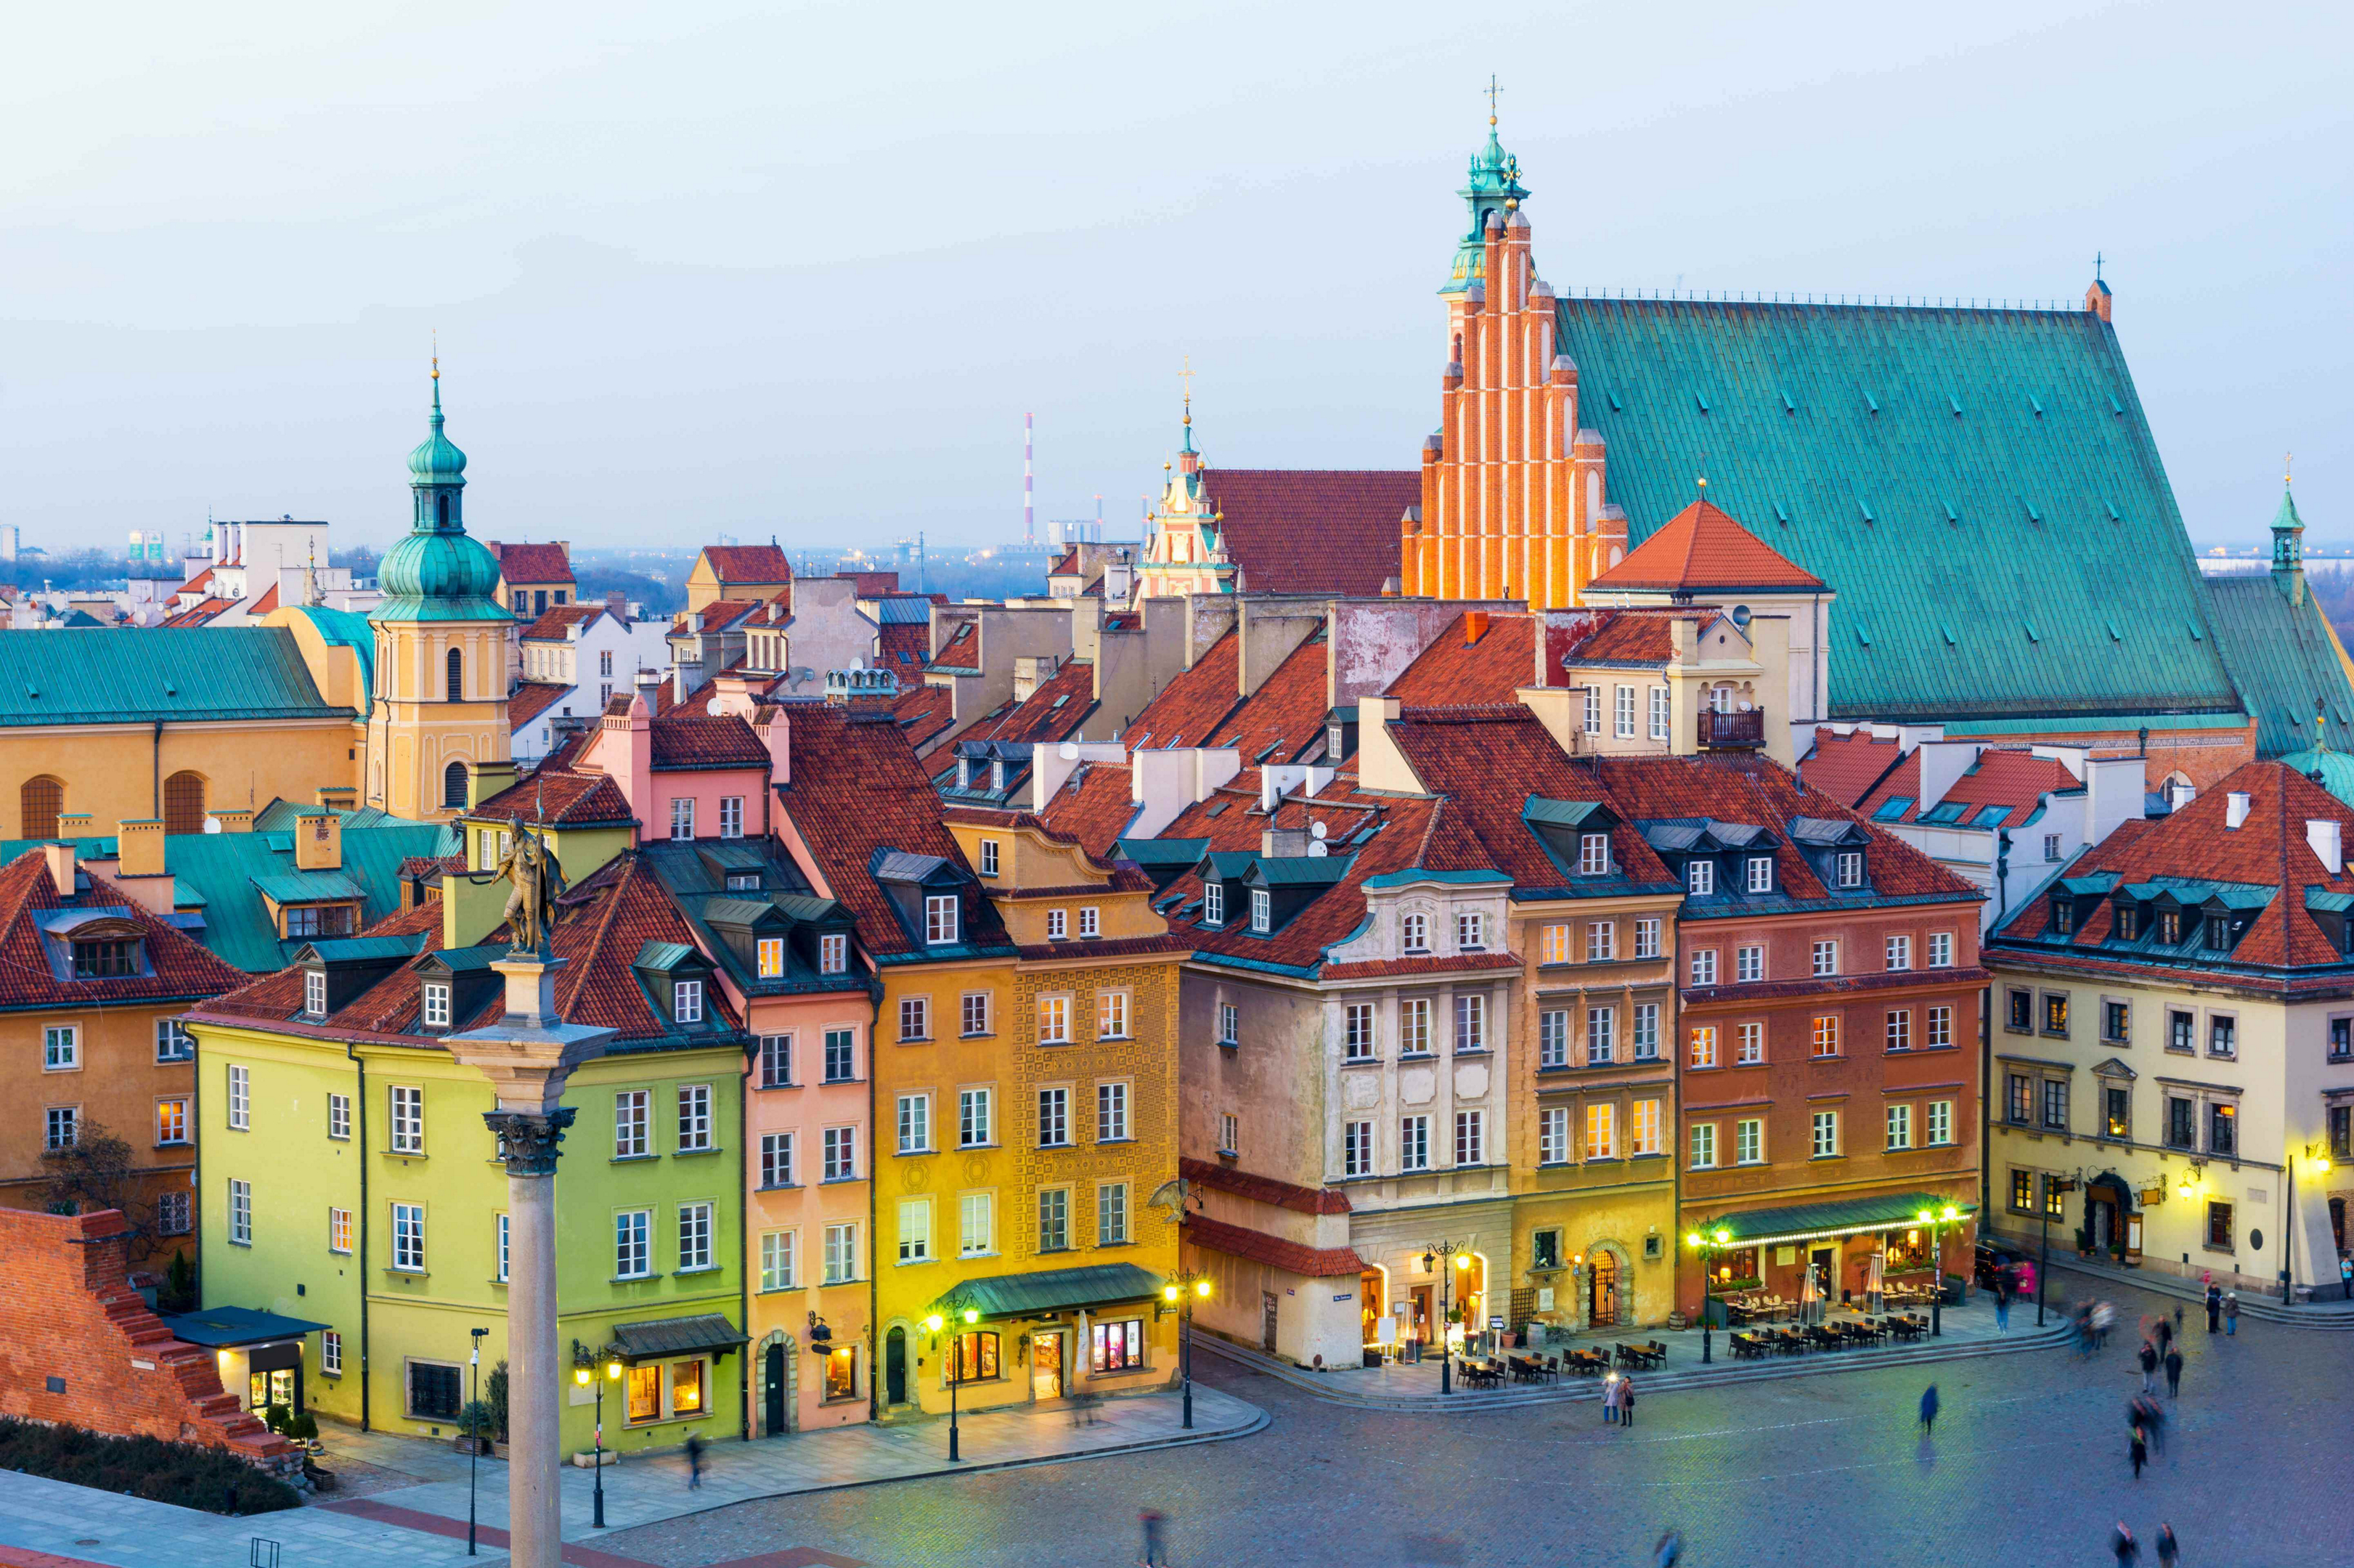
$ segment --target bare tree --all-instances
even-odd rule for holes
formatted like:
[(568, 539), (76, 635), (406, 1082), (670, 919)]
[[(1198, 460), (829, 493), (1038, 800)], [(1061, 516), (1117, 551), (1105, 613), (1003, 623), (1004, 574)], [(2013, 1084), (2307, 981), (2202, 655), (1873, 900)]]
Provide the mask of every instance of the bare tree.
[(154, 1251), (154, 1205), (140, 1197), (134, 1185), (139, 1173), (131, 1144), (97, 1121), (82, 1121), (73, 1144), (44, 1152), (43, 1160), (49, 1172), (46, 1203), (52, 1213), (90, 1213), (111, 1209), (121, 1212), (131, 1235), (126, 1250), (142, 1260)]

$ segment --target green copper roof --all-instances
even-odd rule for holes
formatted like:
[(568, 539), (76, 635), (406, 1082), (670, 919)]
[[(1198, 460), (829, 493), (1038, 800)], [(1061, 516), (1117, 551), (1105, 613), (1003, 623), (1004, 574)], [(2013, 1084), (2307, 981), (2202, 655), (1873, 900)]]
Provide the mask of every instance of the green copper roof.
[(414, 503), (412, 530), (387, 552), (378, 567), (378, 581), (385, 598), (366, 619), (375, 623), (511, 620), (514, 618), (495, 601), (499, 566), (487, 548), (467, 535), (463, 524), (464, 454), (445, 437), (436, 366), (428, 438), (412, 451), (409, 460)]
[(1831, 717), (1886, 719), (2233, 712), (2239, 705), (2211, 628), (2207, 599), (2159, 458), (2113, 329), (2090, 312), (1594, 299), (1566, 295), (1558, 302), (1558, 346), (1580, 369), (1580, 420), (1607, 439), (1607, 496), (1626, 510), (1630, 541), (1638, 544), (1692, 500), (1694, 474), (1705, 471), (1710, 499), (1836, 589), (1829, 674)]
[(2320, 735), (2316, 723), (2317, 705), (2326, 713), (2329, 733), (2343, 740), (2354, 736), (2354, 698), (2336, 641), (2300, 571), (2213, 577), (2207, 581), (2220, 650), (2250, 714), (2258, 720), (2257, 757), (2277, 757), (2311, 748)]
[(1467, 202), (1470, 227), (1458, 244), (1447, 282), (1439, 291), (1442, 294), (1462, 292), (1484, 274), (1484, 239), (1487, 219), (1491, 213), (1500, 216), (1528, 197), (1529, 190), (1520, 184), (1518, 160), (1500, 146), (1492, 113), (1486, 145), (1469, 159), (1467, 185), (1456, 193)]
[(444, 486), (463, 486), (467, 456), (444, 435), (444, 416), (440, 403), (438, 363), (432, 376), (432, 398), (428, 438), (412, 450), (408, 461), (413, 484)]
[(1949, 1205), (1957, 1211), (1956, 1221), (1976, 1213), (1977, 1204), (1935, 1192), (1911, 1192), (1742, 1211), (1705, 1220), (1694, 1228), (1709, 1238), (1711, 1245), (1748, 1245), (1765, 1242), (1819, 1239), (1914, 1224), (1922, 1212), (1939, 1214)]
[(328, 879), (356, 888), (361, 903), (360, 923), (365, 927), (398, 910), (399, 895), (398, 869), (402, 860), (448, 852), (443, 825), (380, 818), (365, 826), (356, 812), (346, 816), (341, 835), (342, 866), (334, 873), (301, 873), (295, 869), (291, 839), (283, 833), (171, 834), (164, 841), (165, 866), (187, 905), (186, 893), (196, 895), (206, 925), (196, 936), (221, 959), (249, 972), (270, 972), (283, 967), (304, 943), (281, 940), (260, 895), (266, 888), (283, 900), (331, 895), (306, 892)]
[(58, 630), (0, 631), (0, 726), (350, 717), (350, 709), (327, 705), (313, 682), (292, 631), (281, 628), (247, 626), (229, 628)]
[(375, 637), (366, 614), (321, 607), (298, 607), (292, 613), (307, 618), (328, 645), (348, 647), (355, 651), (358, 661), (360, 699), (356, 706), (360, 716), (367, 716), (372, 704)]
[[(2312, 778), (2336, 798), (2354, 805), (2354, 757), (2333, 750), (2328, 751), (2303, 750), (2288, 754), (2280, 759), (2287, 766)], [(0, 846), (0, 857), (5, 854), (7, 846)]]

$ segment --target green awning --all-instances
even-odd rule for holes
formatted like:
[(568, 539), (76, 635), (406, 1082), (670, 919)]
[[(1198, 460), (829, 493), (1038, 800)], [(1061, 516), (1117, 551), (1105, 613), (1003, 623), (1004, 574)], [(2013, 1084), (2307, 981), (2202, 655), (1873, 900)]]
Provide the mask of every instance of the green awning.
[(1136, 1265), (1122, 1263), (1002, 1276), (963, 1281), (943, 1301), (960, 1297), (964, 1305), (978, 1308), (985, 1318), (1002, 1318), (1141, 1301), (1158, 1298), (1162, 1283), (1161, 1277)]
[[(1695, 1227), (1714, 1245), (1744, 1245), (1822, 1239), (1893, 1228), (1915, 1223), (1923, 1211), (1938, 1213), (1950, 1204), (1963, 1219), (1975, 1213), (1977, 1205), (1941, 1194), (1918, 1192), (1739, 1212), (1714, 1217)], [(1730, 1233), (1723, 1243), (1715, 1241), (1719, 1232)]]

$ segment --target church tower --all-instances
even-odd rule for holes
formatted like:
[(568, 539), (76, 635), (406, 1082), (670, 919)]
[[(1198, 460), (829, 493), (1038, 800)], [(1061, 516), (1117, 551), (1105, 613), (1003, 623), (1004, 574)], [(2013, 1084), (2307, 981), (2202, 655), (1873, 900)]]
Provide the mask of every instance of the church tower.
[(408, 820), (447, 820), (467, 805), (470, 770), (498, 778), (512, 771), (507, 699), (506, 632), (513, 617), (494, 601), (498, 561), (465, 532), (462, 514), (465, 456), (445, 435), (436, 359), (429, 435), (408, 456), (414, 507), (411, 531), (387, 553), (377, 571), (384, 599), (369, 615), (375, 644), (366, 802)]
[(1599, 432), (1579, 429), (1577, 369), (1555, 349), (1554, 292), (1534, 271), (1518, 162), (1500, 146), (1491, 106), (1488, 143), (1471, 158), (1465, 198), (1470, 220), (1444, 287), (1449, 351), (1442, 383), (1442, 425), (1424, 443), (1421, 506), (1402, 524), (1401, 579), (1405, 595), (1459, 599), (1524, 599), (1537, 610), (1577, 605), (1586, 584), (1625, 556), (1625, 519), (1603, 503), (1603, 444)]
[(1203, 461), (1193, 444), (1189, 392), (1186, 397), (1181, 449), (1167, 471), (1162, 498), (1147, 521), (1147, 546), (1138, 569), (1137, 599), (1235, 592), (1235, 567), (1222, 541), (1222, 518), (1204, 489)]

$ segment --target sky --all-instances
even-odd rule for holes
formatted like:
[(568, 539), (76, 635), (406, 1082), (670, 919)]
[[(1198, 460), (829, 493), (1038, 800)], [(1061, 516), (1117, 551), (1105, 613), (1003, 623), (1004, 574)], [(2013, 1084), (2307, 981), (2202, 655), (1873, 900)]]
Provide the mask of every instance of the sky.
[(0, 519), (53, 551), (225, 517), (327, 517), (343, 543), (384, 543), (407, 521), (405, 453), (420, 438), (437, 334), (451, 435), (470, 455), (469, 524), (481, 535), (684, 548), (722, 534), (826, 545), (999, 541), (1021, 535), (1023, 415), (1036, 417), (1037, 516), (1134, 519), (1177, 438), (1181, 363), (1191, 360), (1198, 440), (1214, 465), (1410, 468), (1437, 417), (1446, 334), (1437, 288), (1465, 220), (1455, 189), (1483, 135), (1492, 72), (1502, 139), (1522, 165), (1539, 270), (1556, 285), (2079, 300), (2101, 252), (2124, 345), (2193, 538), (2254, 544), (2276, 507), (2286, 451), (2312, 543), (2354, 542), (2352, 12), (2324, 5), (1580, 5), (1494, 9), (1391, 4), (1116, 5), (452, 4), (39, 6), (11, 22), (12, 79), (0, 111)]

